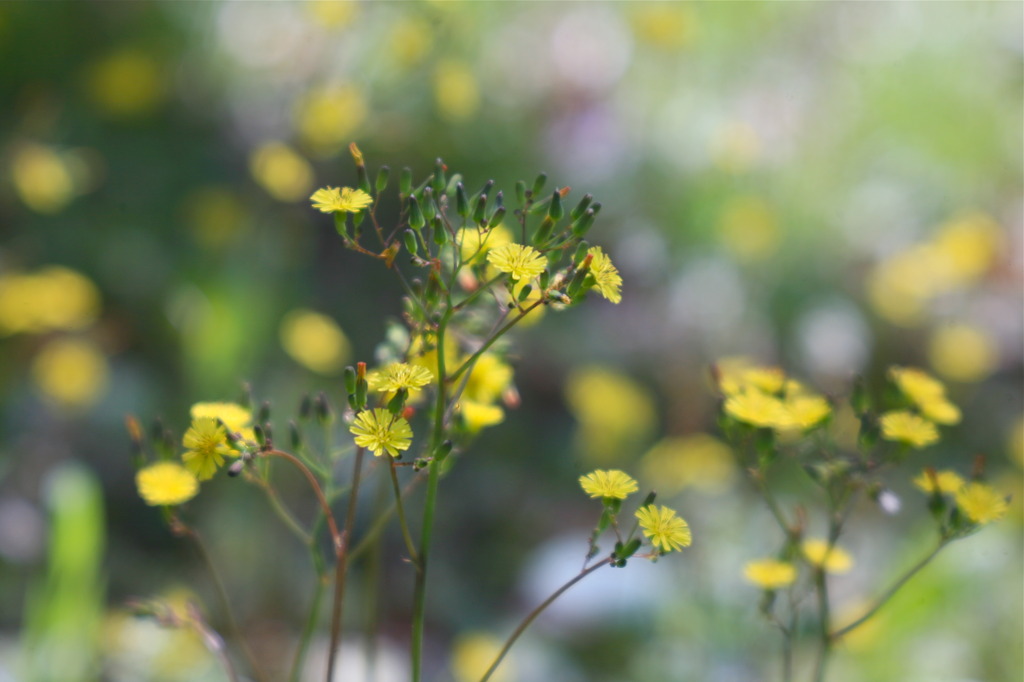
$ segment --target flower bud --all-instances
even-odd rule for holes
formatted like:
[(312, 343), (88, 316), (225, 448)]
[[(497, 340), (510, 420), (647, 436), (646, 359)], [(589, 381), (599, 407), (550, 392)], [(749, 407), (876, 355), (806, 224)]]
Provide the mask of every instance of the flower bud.
[(356, 389), (357, 377), (355, 369), (348, 365), (344, 370), (344, 383), (347, 393), (351, 394), (355, 392)]
[(499, 225), (502, 221), (506, 213), (506, 208), (503, 206), (498, 206), (489, 219), (487, 224), (488, 228), (493, 228)]
[(261, 405), (257, 413), (257, 422), (265, 422), (270, 419), (271, 411), (271, 405), (269, 401), (265, 400)]
[(579, 267), (588, 254), (590, 246), (588, 242), (584, 241), (580, 241), (573, 256), (573, 262), (574, 266)]
[(469, 215), (469, 202), (463, 184), (460, 183), (456, 185), (456, 211), (458, 215), (464, 218)]
[(356, 169), (357, 183), (358, 188), (370, 195), (372, 191), (367, 171), (364, 165), (358, 165)]
[(557, 222), (559, 220), (564, 216), (564, 210), (561, 199), (561, 193), (557, 190), (553, 193), (548, 210), (548, 217)]
[(299, 449), (302, 445), (302, 437), (300, 429), (294, 420), (289, 420), (289, 426), (290, 444), (293, 449)]
[(299, 410), (299, 416), (300, 420), (309, 419), (312, 413), (312, 400), (309, 394), (304, 394), (301, 400)]
[(437, 207), (434, 198), (434, 191), (430, 186), (423, 189), (423, 202), (422, 207), (423, 213), (427, 221), (432, 220), (437, 214)]
[(404, 388), (400, 388), (395, 393), (395, 394), (388, 403), (387, 408), (392, 415), (397, 415), (403, 410), (405, 401), (408, 397), (408, 389)]
[(380, 168), (375, 181), (375, 188), (378, 195), (385, 190), (388, 184), (390, 175), (390, 169), (386, 164)]
[(415, 232), (409, 229), (404, 232), (404, 244), (408, 252), (413, 255), (416, 255), (418, 251), (418, 243), (416, 237)]
[(424, 216), (416, 196), (409, 196), (409, 217), (408, 221), (411, 228), (418, 231), (421, 230), (426, 223)]
[(399, 188), (400, 198), (404, 199), (410, 195), (412, 190), (412, 170), (405, 166), (400, 173), (399, 182)]
[(485, 224), (485, 216), (487, 201), (487, 194), (481, 194), (476, 200), (473, 212), (473, 221), (478, 224), (481, 225)]
[(578, 238), (583, 237), (590, 229), (594, 221), (596, 214), (593, 208), (588, 208), (583, 212), (581, 216), (572, 223), (570, 228), (573, 235)]
[(452, 451), (453, 447), (453, 442), (449, 439), (441, 443), (435, 451), (433, 456), (435, 461), (440, 462), (444, 461)]
[(265, 446), (266, 442), (267, 442), (266, 435), (263, 428), (260, 424), (256, 424), (253, 426), (253, 430), (257, 443), (261, 446)]
[(332, 413), (329, 402), (325, 393), (321, 391), (317, 396), (314, 402), (315, 413), (318, 421), (323, 424), (328, 424), (332, 419)]
[(435, 168), (431, 185), (434, 191), (438, 193), (443, 192), (446, 187), (447, 182), (445, 176), (446, 167), (440, 157), (435, 160)]
[(432, 222), (433, 242), (439, 246), (445, 245), (448, 241), (448, 233), (440, 215), (436, 215)]
[(527, 191), (525, 181), (520, 180), (516, 182), (515, 187), (516, 197), (519, 205), (525, 204), (527, 199)]
[(247, 460), (241, 459), (236, 460), (238, 461), (233, 462), (227, 470), (228, 476), (232, 477), (236, 477), (241, 474), (243, 470)]
[(586, 194), (574, 208), (570, 211), (570, 219), (574, 221), (578, 219), (587, 209), (593, 200), (592, 194)]
[(532, 188), (531, 193), (535, 196), (541, 192), (547, 180), (547, 174), (542, 172), (536, 178), (533, 184)]
[(533, 236), (532, 242), (534, 246), (539, 247), (546, 243), (552, 234), (555, 222), (548, 214), (541, 222)]

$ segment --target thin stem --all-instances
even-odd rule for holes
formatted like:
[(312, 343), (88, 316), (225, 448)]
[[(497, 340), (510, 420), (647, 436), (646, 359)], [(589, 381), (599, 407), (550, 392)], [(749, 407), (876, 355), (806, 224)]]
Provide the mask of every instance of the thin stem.
[(288, 452), (272, 449), (262, 451), (261, 455), (280, 457), (286, 459), (299, 469), (305, 476), (318, 500), (329, 528), (336, 553), (342, 544), (342, 537), (330, 508), (329, 504), (317, 480), (310, 470), (303, 462)]
[(611, 563), (612, 558), (608, 557), (582, 571), (559, 588), (543, 602), (527, 615), (506, 641), (494, 660), (479, 682), (487, 682), (493, 674), (516, 641), (536, 618), (561, 595), (588, 575), (600, 568)]
[(284, 505), (276, 491), (268, 480), (254, 477), (258, 485), (264, 489), (272, 508), (285, 525), (305, 544), (308, 545), (312, 543), (312, 536), (301, 525), (294, 516)]
[(824, 567), (817, 567), (814, 572), (815, 588), (818, 600), (820, 646), (815, 668), (814, 678), (815, 682), (823, 682), (825, 678), (825, 672), (833, 641), (829, 633), (830, 608), (825, 571)]
[(530, 312), (545, 302), (542, 297), (526, 308), (521, 310), (520, 314), (502, 327), (494, 334), (472, 355), (459, 366), (448, 378), (449, 381), (454, 381), (481, 355), (489, 349), (494, 342), (521, 320)]
[(331, 682), (337, 658), (342, 625), (341, 619), (346, 583), (348, 539), (351, 535), (354, 522), (360, 479), (361, 469), (366, 448), (359, 447), (356, 454), (346, 515), (344, 530), (336, 547), (335, 581), (332, 608), (331, 630), (328, 655), (328, 662), (326, 676), (326, 682)]
[[(392, 506), (379, 515), (357, 545), (354, 546), (348, 553), (348, 560), (353, 561), (360, 557), (363, 553), (369, 550), (372, 545), (380, 535), (390, 519), (391, 515), (395, 512), (397, 505), (392, 503)], [(410, 482), (402, 492), (402, 498), (406, 497), (417, 484), (422, 480), (420, 476)]]
[(289, 682), (299, 682), (304, 661), (308, 650), (309, 644), (318, 622), (324, 592), (328, 581), (325, 573), (317, 576), (316, 585), (298, 647), (294, 657), (289, 678)]
[(411, 560), (415, 563), (418, 561), (418, 556), (409, 528), (402, 501), (402, 492), (398, 481), (396, 468), (394, 458), (388, 453), (390, 477), (394, 494), (400, 529), (408, 552)]
[(857, 628), (869, 619), (878, 611), (915, 575), (934, 559), (937, 555), (946, 545), (948, 541), (942, 540), (931, 552), (910, 569), (885, 591), (875, 604), (864, 614), (849, 624), (831, 633), (831, 640), (837, 640)]

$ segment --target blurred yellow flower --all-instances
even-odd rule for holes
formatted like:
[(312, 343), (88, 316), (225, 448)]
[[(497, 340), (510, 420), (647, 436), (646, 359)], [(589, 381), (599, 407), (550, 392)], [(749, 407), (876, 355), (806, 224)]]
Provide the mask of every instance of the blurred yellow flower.
[(952, 470), (945, 470), (934, 472), (934, 477), (930, 475), (929, 470), (925, 470), (917, 477), (912, 481), (914, 485), (924, 492), (930, 494), (937, 491), (944, 494), (954, 494), (964, 486), (964, 480), (959, 474)]
[(314, 174), (309, 162), (284, 143), (271, 140), (250, 153), (249, 164), (250, 171), (255, 181), (272, 197), (283, 202), (294, 202), (306, 197), (313, 184)]
[(1000, 226), (988, 215), (981, 212), (973, 212), (958, 216), (943, 225), (932, 241), (943, 260), (943, 273), (952, 285), (961, 285), (970, 284), (981, 278), (990, 268), (1003, 244), (1004, 238)]
[(514, 243), (510, 243), (488, 250), (486, 259), (500, 271), (509, 273), (511, 279), (517, 281), (521, 279), (532, 280), (541, 274), (546, 268), (547, 262), (545, 258), (531, 246), (526, 246)]
[(807, 539), (801, 545), (802, 553), (809, 563), (830, 573), (837, 574), (843, 574), (849, 571), (853, 565), (853, 559), (845, 550), (838, 546), (834, 545), (830, 548), (827, 542), (821, 539)]
[(469, 375), (463, 394), (464, 398), (481, 403), (493, 403), (497, 401), (511, 384), (513, 377), (513, 369), (499, 355), (492, 353), (483, 353), (477, 359)]
[(948, 425), (959, 423), (962, 417), (960, 409), (957, 406), (943, 398), (922, 403), (918, 406), (923, 417), (937, 424)]
[(808, 395), (797, 395), (793, 397), (787, 396), (782, 405), (787, 415), (788, 428), (797, 428), (803, 430), (808, 430), (818, 425), (830, 415), (832, 410), (831, 405), (822, 396)]
[(685, 520), (677, 516), (675, 511), (665, 506), (646, 505), (637, 510), (635, 514), (644, 535), (663, 553), (681, 549), (690, 546), (692, 539), (691, 531)]
[(944, 397), (945, 391), (943, 384), (923, 370), (911, 367), (892, 366), (888, 369), (890, 377), (903, 394), (918, 404), (935, 400)]
[(306, 93), (296, 104), (295, 116), (296, 128), (302, 141), (310, 151), (319, 156), (329, 155), (336, 152), (352, 139), (368, 115), (368, 106), (364, 96), (356, 86), (344, 85), (315, 88)]
[(193, 191), (184, 202), (183, 210), (185, 219), (197, 242), (204, 248), (213, 249), (223, 248), (237, 240), (248, 227), (246, 208), (237, 194), (227, 187), (213, 186), (206, 186)]
[(795, 581), (797, 574), (796, 568), (793, 564), (769, 558), (747, 562), (744, 567), (744, 577), (750, 582), (766, 590), (774, 590), (788, 586)]
[(730, 485), (736, 474), (736, 466), (730, 448), (716, 438), (704, 433), (697, 433), (689, 436), (666, 438), (654, 445), (641, 461), (643, 479), (662, 495), (674, 495), (689, 486), (710, 492), (720, 492)]
[(336, 29), (351, 25), (358, 12), (360, 3), (343, 1), (333, 2), (314, 2), (304, 3), (300, 6), (319, 24), (327, 28)]
[(621, 302), (621, 293), (622, 279), (618, 271), (611, 261), (610, 257), (605, 254), (599, 246), (589, 248), (588, 253), (592, 258), (590, 265), (590, 274), (595, 278), (595, 287), (603, 297), (615, 304)]
[(485, 428), (497, 425), (504, 421), (505, 414), (503, 409), (496, 405), (483, 403), (463, 398), (459, 403), (458, 411), (462, 418), (466, 429), (469, 433), (474, 434)]
[(775, 397), (754, 389), (750, 389), (728, 396), (724, 404), (724, 411), (737, 420), (750, 425), (762, 428), (785, 429), (792, 425), (791, 419), (782, 401)]
[(433, 30), (431, 23), (422, 17), (405, 14), (396, 18), (392, 24), (390, 33), (387, 38), (388, 54), (394, 57), (400, 68), (408, 68), (420, 62), (431, 49), (434, 41)]
[[(489, 634), (479, 633), (460, 634), (453, 645), (451, 667), (455, 682), (479, 682), (502, 649), (503, 642)], [(508, 682), (514, 669), (509, 658), (506, 657), (488, 680), (492, 682)]]
[(336, 374), (342, 369), (350, 354), (350, 343), (338, 325), (330, 318), (314, 311), (303, 309), (295, 309), (286, 314), (282, 320), (280, 328), (280, 338), (282, 346), (289, 356), (310, 370), (319, 374), (330, 375)]
[(934, 424), (924, 418), (905, 410), (885, 412), (879, 419), (883, 438), (893, 441), (901, 442), (919, 449), (939, 441), (939, 434)]
[(113, 53), (100, 60), (91, 67), (87, 79), (87, 90), (95, 105), (105, 114), (116, 117), (132, 117), (146, 114), (154, 110), (165, 98), (167, 81), (160, 63), (151, 55), (138, 49), (128, 48)]
[(512, 235), (502, 223), (489, 230), (484, 230), (474, 227), (461, 228), (457, 234), (457, 240), (460, 246), (460, 254), (464, 262), (471, 263), (480, 262), (489, 250), (512, 242)]
[(163, 505), (176, 505), (184, 503), (192, 498), (197, 494), (199, 487), (198, 480), (191, 472), (181, 465), (171, 462), (160, 462), (140, 469), (136, 475), (136, 482), (138, 493), (148, 505), (154, 506)]
[(739, 262), (752, 262), (766, 258), (777, 250), (780, 240), (780, 234), (774, 209), (763, 199), (753, 196), (739, 196), (729, 201), (725, 206), (719, 219), (718, 236)]
[(465, 121), (473, 117), (480, 108), (480, 95), (478, 82), (472, 70), (468, 64), (451, 60), (442, 60), (436, 65), (434, 73), (434, 96), (439, 113), (445, 119), (455, 122)]
[(367, 377), (370, 388), (380, 392), (388, 393), (402, 389), (418, 389), (431, 383), (434, 379), (433, 375), (426, 367), (404, 363), (393, 363), (380, 370), (371, 374)]
[(190, 417), (194, 420), (206, 418), (220, 420), (228, 430), (240, 434), (242, 438), (255, 442), (255, 436), (251, 427), (252, 415), (250, 411), (236, 403), (218, 402), (201, 402), (193, 405), (190, 410)]
[(964, 324), (954, 324), (941, 327), (931, 337), (928, 347), (928, 354), (931, 363), (939, 374), (953, 381), (968, 382), (976, 382), (985, 379), (996, 369), (998, 361), (998, 349), (995, 341), (989, 333), (982, 329)]
[(191, 425), (184, 435), (183, 442), (186, 451), (182, 456), (185, 465), (195, 476), (200, 481), (209, 480), (224, 462), (224, 457), (236, 454), (228, 443), (226, 431), (215, 419), (203, 417), (193, 420)]
[(348, 187), (338, 188), (326, 187), (316, 191), (310, 198), (315, 208), (325, 213), (341, 212), (346, 213), (357, 213), (373, 203), (372, 197), (361, 189), (353, 189)]
[(1007, 512), (1009, 507), (1006, 498), (989, 485), (979, 482), (970, 482), (957, 491), (954, 498), (957, 506), (964, 515), (973, 522), (979, 524), (986, 524), (1001, 519)]
[(930, 251), (924, 247), (899, 254), (877, 265), (867, 277), (867, 289), (868, 299), (877, 313), (889, 322), (902, 327), (916, 327), (925, 319), (927, 306), (931, 298), (937, 292), (933, 283), (934, 261)]
[(638, 490), (638, 484), (634, 479), (621, 470), (596, 470), (579, 478), (579, 482), (584, 491), (592, 498), (624, 499), (630, 494)]
[(109, 373), (106, 359), (96, 346), (86, 341), (73, 339), (58, 339), (47, 344), (32, 361), (32, 376), (45, 397), (62, 406), (69, 408), (85, 408), (96, 402), (104, 392), (107, 386)]
[(692, 42), (695, 33), (696, 21), (695, 13), (690, 6), (678, 3), (636, 3), (630, 16), (631, 24), (640, 45), (652, 45), (663, 49), (674, 50), (684, 47)]
[(18, 333), (42, 333), (61, 330), (80, 330), (92, 324), (98, 316), (100, 308), (100, 294), (91, 280), (73, 270), (59, 266), (47, 266), (31, 274), (12, 273), (0, 276), (0, 336)]
[(579, 440), (582, 451), (587, 458), (599, 463), (613, 463), (626, 449), (633, 447), (653, 430), (656, 422), (656, 413), (653, 399), (645, 388), (627, 376), (607, 368), (592, 366), (577, 369), (571, 372), (566, 383), (566, 397), (570, 409), (580, 425)]
[[(719, 390), (725, 395), (731, 395), (745, 390), (749, 388), (755, 388), (765, 393), (774, 394), (779, 392), (786, 387), (787, 378), (783, 370), (777, 367), (765, 366), (756, 366), (748, 358), (741, 356), (722, 358), (715, 363), (714, 372), (717, 379)], [(794, 393), (798, 391), (794, 390), (789, 392)]]
[(375, 456), (379, 456), (386, 451), (393, 457), (397, 458), (401, 456), (399, 451), (407, 450), (410, 446), (413, 433), (408, 423), (404, 418), (390, 414), (386, 409), (377, 408), (359, 412), (350, 426), (350, 432), (355, 436), (354, 441), (357, 446), (364, 447), (370, 450)]
[(56, 214), (68, 205), (77, 193), (73, 168), (69, 163), (67, 157), (50, 147), (36, 144), (22, 144), (15, 148), (11, 164), (11, 179), (18, 196), (29, 209), (42, 214)]

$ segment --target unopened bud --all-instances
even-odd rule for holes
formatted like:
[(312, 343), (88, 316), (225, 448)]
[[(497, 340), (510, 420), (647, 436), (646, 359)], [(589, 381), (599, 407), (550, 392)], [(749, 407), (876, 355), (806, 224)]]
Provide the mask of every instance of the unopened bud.
[(293, 449), (299, 449), (302, 445), (303, 440), (300, 429), (294, 420), (289, 420), (289, 428), (290, 444)]
[(429, 223), (438, 213), (436, 204), (434, 198), (434, 191), (430, 186), (424, 188), (422, 198), (423, 196), (422, 208), (424, 216)]
[(422, 229), (426, 222), (418, 200), (415, 196), (409, 196), (409, 224), (411, 228), (418, 231)]
[(548, 210), (548, 216), (554, 221), (560, 220), (564, 215), (564, 209), (562, 205), (561, 194), (557, 189), (553, 194), (551, 200)]
[(385, 165), (380, 168), (376, 178), (375, 185), (376, 192), (379, 194), (385, 190), (388, 184), (390, 175), (390, 168)]
[(229, 466), (227, 472), (230, 477), (236, 477), (241, 474), (243, 470), (246, 463), (245, 459), (238, 459)]
[(478, 224), (485, 224), (485, 219), (487, 200), (488, 199), (487, 194), (483, 193), (477, 198), (473, 212), (473, 221)]
[(433, 242), (441, 247), (448, 242), (448, 233), (440, 215), (434, 217), (432, 224)]
[(324, 392), (320, 392), (315, 399), (314, 404), (316, 414), (318, 421), (325, 424), (330, 422), (332, 418), (332, 413), (329, 402), (325, 393)]
[(263, 401), (257, 413), (257, 422), (265, 422), (270, 419), (271, 411), (271, 403), (268, 401)]
[(400, 198), (406, 198), (411, 194), (412, 188), (412, 169), (405, 167), (400, 171), (399, 186)]
[(547, 174), (542, 172), (536, 178), (533, 184), (531, 191), (533, 196), (535, 196), (541, 192), (547, 180)]
[(468, 216), (470, 210), (469, 201), (462, 183), (456, 184), (456, 211), (458, 215), (464, 218)]
[(493, 228), (498, 226), (502, 221), (506, 213), (506, 208), (503, 206), (498, 206), (489, 219), (487, 224), (488, 228)]
[(526, 203), (527, 195), (526, 183), (521, 180), (516, 182), (515, 186), (516, 198), (520, 206)]
[(571, 220), (575, 221), (587, 210), (593, 199), (592, 194), (586, 194), (575, 207), (571, 210), (570, 215)]
[(587, 208), (582, 214), (582, 215), (573, 222), (570, 229), (572, 233), (575, 237), (582, 237), (589, 231), (593, 224), (596, 214), (593, 208)]
[(304, 394), (300, 402), (299, 411), (299, 416), (300, 420), (309, 419), (312, 413), (312, 400), (309, 394)]
[(433, 176), (432, 186), (435, 192), (440, 193), (444, 191), (447, 183), (445, 175), (447, 168), (444, 164), (441, 158), (437, 158), (435, 162), (435, 168)]

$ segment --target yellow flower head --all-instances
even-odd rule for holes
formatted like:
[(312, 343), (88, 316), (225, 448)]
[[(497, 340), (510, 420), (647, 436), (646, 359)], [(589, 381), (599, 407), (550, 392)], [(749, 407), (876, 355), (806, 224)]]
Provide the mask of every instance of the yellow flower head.
[(958, 424), (961, 419), (961, 411), (956, 405), (948, 401), (944, 398), (939, 398), (935, 400), (919, 403), (919, 408), (923, 416), (934, 423), (946, 425)]
[(367, 377), (370, 387), (380, 392), (386, 393), (403, 389), (418, 389), (431, 383), (435, 377), (426, 367), (404, 363), (393, 363)]
[(223, 402), (203, 402), (192, 405), (190, 415), (193, 420), (206, 418), (213, 419), (218, 419), (229, 429), (233, 431), (240, 431), (250, 425), (252, 418), (251, 412), (238, 404)]
[(911, 412), (903, 410), (886, 412), (879, 419), (882, 435), (885, 439), (904, 443), (919, 449), (939, 441), (939, 434), (934, 424), (927, 420)]
[(490, 250), (512, 242), (512, 236), (508, 229), (500, 224), (489, 230), (484, 230), (475, 227), (463, 228), (458, 231), (456, 241), (460, 245), (461, 259), (466, 262), (480, 262), (484, 254)]
[(764, 589), (773, 590), (785, 587), (793, 583), (796, 578), (797, 570), (793, 564), (770, 558), (749, 561), (744, 567), (744, 577), (750, 582)]
[(945, 388), (941, 382), (922, 370), (911, 367), (892, 366), (889, 370), (890, 377), (902, 393), (914, 402), (919, 404), (941, 398), (945, 395)]
[(684, 548), (690, 546), (692, 539), (691, 531), (686, 521), (676, 515), (675, 511), (665, 506), (646, 505), (635, 512), (644, 536), (650, 539), (653, 545), (663, 553)]
[(853, 559), (844, 549), (834, 545), (830, 548), (826, 540), (816, 539), (807, 539), (802, 544), (802, 553), (809, 563), (830, 573), (841, 574), (848, 572), (853, 567)]
[(783, 404), (793, 428), (804, 430), (810, 429), (821, 423), (831, 412), (831, 406), (823, 397), (811, 395), (798, 395), (794, 397), (787, 397)]
[[(718, 387), (724, 395), (732, 395), (751, 388), (755, 388), (765, 393), (774, 394), (779, 392), (786, 387), (787, 379), (783, 370), (777, 367), (763, 366), (754, 366), (748, 358), (741, 356), (723, 358), (717, 361), (714, 366), (714, 372)], [(795, 389), (800, 387), (796, 382), (792, 382)]]
[(933, 476), (926, 470), (913, 480), (913, 484), (925, 493), (931, 494), (937, 491), (943, 494), (953, 494), (960, 490), (964, 485), (964, 481), (961, 476), (954, 471), (950, 470), (945, 470), (937, 472)]
[(185, 465), (195, 476), (200, 481), (209, 480), (224, 461), (224, 456), (234, 454), (228, 443), (225, 429), (213, 418), (204, 417), (193, 420), (183, 439), (183, 443), (187, 450), (182, 456)]
[(513, 378), (513, 370), (499, 355), (492, 353), (484, 353), (478, 358), (471, 371), (465, 387), (463, 395), (470, 400), (482, 403), (494, 403), (510, 385)]
[(316, 191), (310, 198), (315, 208), (325, 213), (339, 212), (344, 213), (358, 213), (373, 203), (372, 197), (361, 189), (353, 189), (348, 187), (338, 188), (326, 187)]
[(962, 487), (955, 495), (955, 502), (962, 513), (973, 522), (979, 524), (986, 524), (1001, 519), (1008, 512), (1008, 505), (1005, 497), (1001, 495), (989, 485), (978, 482), (972, 482)]
[(546, 259), (532, 247), (514, 243), (510, 243), (488, 250), (487, 259), (499, 271), (509, 273), (511, 279), (517, 281), (521, 279), (531, 280), (540, 275), (546, 269)]
[(630, 494), (638, 490), (638, 485), (636, 481), (621, 470), (596, 470), (579, 478), (580, 485), (591, 498), (624, 499)]
[(459, 414), (461, 415), (467, 431), (473, 435), (483, 429), (503, 423), (505, 415), (504, 410), (499, 406), (482, 403), (468, 399), (463, 399), (459, 404)]
[(622, 279), (617, 269), (613, 264), (609, 256), (603, 253), (601, 247), (595, 246), (587, 250), (592, 259), (589, 268), (590, 274), (595, 278), (595, 287), (603, 297), (615, 304), (621, 301), (621, 293)]
[(792, 424), (792, 420), (783, 403), (780, 399), (755, 389), (750, 389), (729, 396), (724, 405), (725, 412), (739, 421), (758, 427), (779, 428), (787, 428)]
[(282, 319), (279, 329), (279, 335), (283, 350), (297, 362), (316, 373), (330, 376), (339, 373), (350, 355), (351, 344), (341, 328), (329, 317), (309, 309), (294, 309), (287, 313)]
[(163, 505), (177, 505), (186, 502), (197, 494), (199, 487), (196, 477), (189, 471), (180, 465), (172, 462), (160, 462), (140, 469), (136, 475), (136, 483), (139, 494), (147, 504), (152, 506)]
[(365, 410), (357, 414), (349, 430), (355, 436), (354, 440), (357, 446), (368, 448), (376, 456), (380, 456), (385, 450), (393, 457), (400, 457), (399, 451), (407, 450), (411, 446), (412, 431), (408, 423), (404, 418), (393, 415), (385, 409), (376, 408), (371, 410)]

